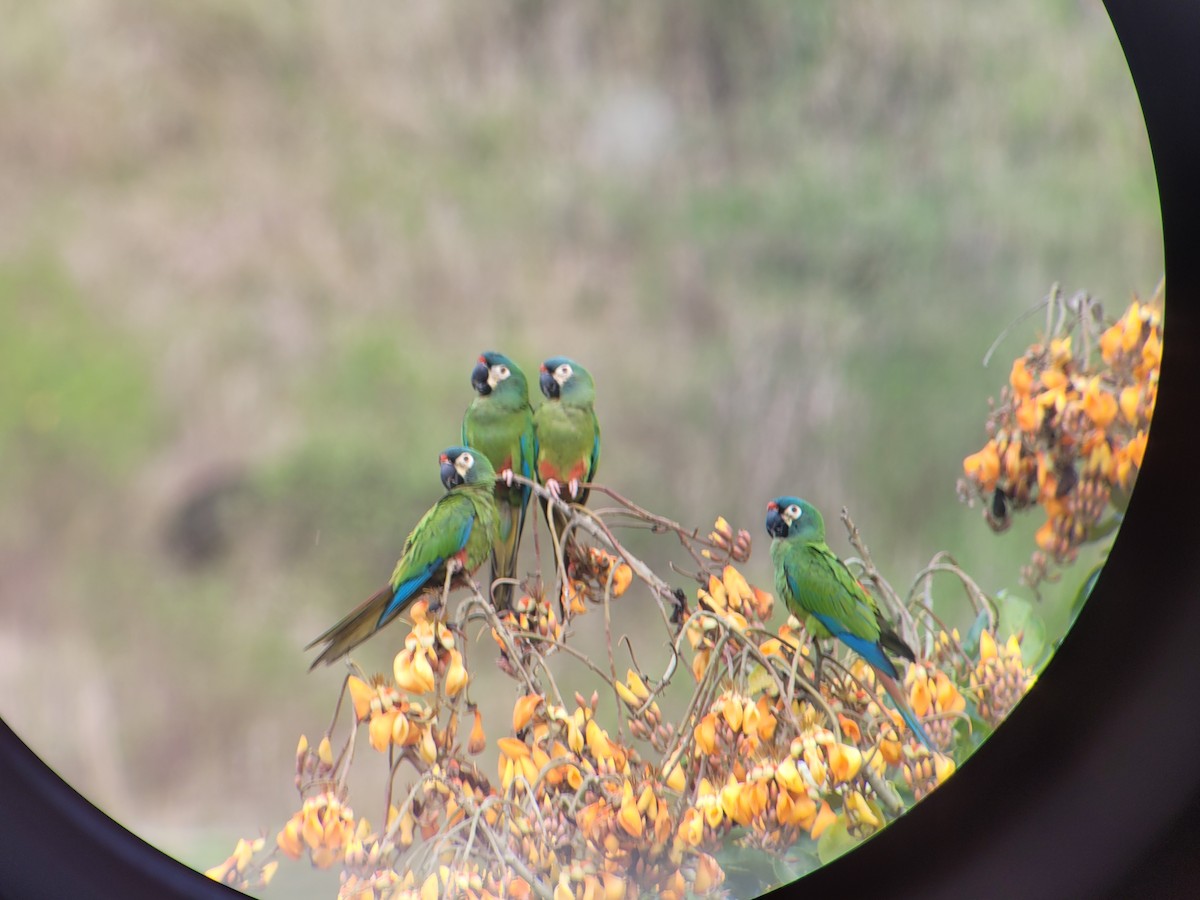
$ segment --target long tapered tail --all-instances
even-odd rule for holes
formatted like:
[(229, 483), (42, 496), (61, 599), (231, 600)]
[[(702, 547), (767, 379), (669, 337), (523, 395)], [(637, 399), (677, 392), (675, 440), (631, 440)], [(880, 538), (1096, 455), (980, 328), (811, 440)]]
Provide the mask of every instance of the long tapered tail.
[(889, 675), (876, 666), (872, 665), (878, 680), (882, 683), (902, 717), (914, 734), (923, 745), (932, 752), (937, 752), (915, 714), (909, 706), (897, 682)]
[(395, 589), (390, 585), (385, 585), (329, 629), (306, 646), (307, 650), (322, 643), (326, 645), (310, 667), (310, 671), (322, 663), (331, 664), (371, 636), (381, 627), (380, 618), (395, 594)]
[[(515, 506), (507, 502), (502, 502), (498, 504), (499, 526), (499, 539), (494, 546), (491, 557), (491, 575), (493, 582), (498, 578), (516, 578), (517, 560), (525, 516), (525, 505)], [(514, 586), (510, 583), (495, 585), (493, 595), (495, 607), (499, 610), (511, 609)]]

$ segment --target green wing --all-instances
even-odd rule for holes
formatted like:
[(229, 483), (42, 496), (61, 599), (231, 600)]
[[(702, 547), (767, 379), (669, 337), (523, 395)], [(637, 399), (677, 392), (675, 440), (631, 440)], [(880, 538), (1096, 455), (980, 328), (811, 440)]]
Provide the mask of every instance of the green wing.
[[(460, 489), (446, 494), (422, 517), (406, 540), (402, 554), (394, 569), (390, 582), (396, 593), (395, 603), (402, 603), (442, 568), (447, 560), (466, 549), (475, 524), (476, 508), (470, 496)], [(392, 611), (390, 605), (385, 617)]]
[(598, 419), (596, 416), (593, 408), (589, 406), (589, 410), (594, 436), (590, 461), (586, 478), (587, 481), (593, 481), (597, 469), (600, 456), (600, 428)]
[(864, 591), (845, 566), (824, 542), (786, 545), (781, 565), (788, 592), (804, 612), (814, 617), (832, 634), (839, 636), (846, 634), (870, 643), (876, 643), (881, 636), (874, 600)]
[(469, 572), (475, 570), (487, 556), (494, 538), (496, 513), (490, 489), (463, 485), (444, 495), (424, 515), (406, 539), (402, 553), (389, 582), (308, 645), (307, 649), (320, 644), (326, 645), (310, 668), (335, 661), (367, 639), (397, 616), (427, 587), (439, 586), (444, 578), (446, 561), (457, 556), (464, 561)]
[[(527, 402), (516, 408), (501, 406), (477, 397), (469, 406), (464, 416), (462, 428), (463, 442), (486, 456), (498, 473), (507, 466), (515, 473), (529, 478), (533, 477), (535, 443), (532, 411)], [(519, 548), (530, 490), (520, 485), (509, 487), (498, 478), (493, 489), (498, 509), (497, 531), (492, 554), (492, 578), (515, 578)], [(502, 607), (508, 606), (513, 586), (506, 584), (497, 589), (497, 603)]]

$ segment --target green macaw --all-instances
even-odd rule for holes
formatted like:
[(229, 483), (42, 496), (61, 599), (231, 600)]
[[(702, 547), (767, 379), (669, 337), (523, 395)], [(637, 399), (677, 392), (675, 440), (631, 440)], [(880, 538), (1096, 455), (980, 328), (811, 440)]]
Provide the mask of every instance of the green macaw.
[[(463, 444), (475, 448), (487, 457), (498, 474), (495, 490), (498, 519), (497, 535), (491, 558), (491, 578), (515, 578), (517, 557), (531, 490), (526, 486), (513, 486), (511, 477), (514, 472), (528, 478), (533, 478), (536, 443), (526, 378), (521, 369), (502, 354), (490, 351), (481, 355), (471, 374), (471, 385), (477, 393), (465, 412), (462, 425)], [(506, 609), (511, 605), (513, 584), (505, 583), (493, 588), (497, 608)]]
[(814, 642), (820, 660), (819, 640), (834, 637), (852, 649), (870, 665), (911, 730), (926, 747), (933, 750), (928, 736), (906, 701), (898, 683), (899, 671), (884, 650), (913, 662), (914, 652), (883, 618), (874, 600), (825, 542), (825, 524), (820, 512), (808, 502), (792, 496), (782, 496), (767, 503), (766, 529), (773, 539), (770, 550), (774, 570), (777, 596), (783, 599), (789, 611), (803, 621)]
[[(447, 449), (439, 457), (441, 477), (446, 492), (423, 516), (406, 539), (401, 556), (388, 583), (345, 617), (310, 643), (305, 650), (324, 643), (321, 653), (310, 666), (310, 670), (321, 663), (331, 664), (384, 627), (421, 594), (444, 590), (448, 573), (455, 583), (461, 583), (487, 559), (494, 545), (497, 528), (497, 514), (493, 490), (497, 476), (484, 453), (460, 446)], [(442, 601), (439, 595), (429, 608), (436, 610)]]
[[(546, 399), (533, 415), (537, 443), (536, 464), (536, 477), (554, 497), (585, 505), (589, 492), (580, 483), (593, 481), (598, 464), (600, 451), (600, 428), (594, 409), (595, 390), (592, 376), (584, 367), (566, 357), (552, 357), (544, 361), (540, 367), (539, 385)], [(561, 537), (565, 522), (556, 514), (551, 520), (556, 534)]]

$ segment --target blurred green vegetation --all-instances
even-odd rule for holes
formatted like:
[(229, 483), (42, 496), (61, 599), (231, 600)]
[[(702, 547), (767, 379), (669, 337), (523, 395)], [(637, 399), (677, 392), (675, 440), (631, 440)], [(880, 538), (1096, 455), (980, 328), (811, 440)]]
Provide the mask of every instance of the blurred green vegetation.
[[(7, 3), (0, 46), (0, 180), (7, 227), (0, 234), (0, 639), (0, 713), (62, 774), (112, 815), (202, 867), (220, 858), (178, 839), (178, 828), (227, 825), (232, 835), (284, 820), (295, 802), (290, 769), (297, 732), (323, 728), (340, 673), (307, 674), (302, 646), (385, 578), (407, 530), (438, 493), (435, 453), (456, 441), (474, 356), (494, 346), (532, 370), (549, 354), (575, 355), (595, 374), (604, 440), (599, 479), (657, 512), (706, 529), (718, 513), (755, 534), (751, 580), (770, 584), (761, 520), (767, 497), (798, 492), (833, 514), (847, 505), (885, 576), (902, 585), (938, 550), (949, 550), (987, 591), (1014, 590), (1038, 522), (1022, 522), (999, 538), (954, 498), (962, 457), (981, 445), (988, 400), (1037, 329), (1037, 316), (1013, 331), (987, 370), (979, 362), (995, 335), (1057, 282), (1098, 295), (1112, 312), (1152, 290), (1162, 271), (1160, 219), (1148, 144), (1120, 48), (1099, 2), (1024, 0), (970, 13), (938, 3), (825, 2), (674, 3), (346, 6), (159, 2)], [(1092, 560), (1084, 560), (1041, 605), (1051, 637), (1062, 634), (1070, 599)], [(672, 547), (637, 537), (629, 544), (663, 568)], [(947, 591), (938, 606), (948, 620), (970, 622), (966, 604)], [(361, 653), (366, 665), (390, 666), (384, 639)]]

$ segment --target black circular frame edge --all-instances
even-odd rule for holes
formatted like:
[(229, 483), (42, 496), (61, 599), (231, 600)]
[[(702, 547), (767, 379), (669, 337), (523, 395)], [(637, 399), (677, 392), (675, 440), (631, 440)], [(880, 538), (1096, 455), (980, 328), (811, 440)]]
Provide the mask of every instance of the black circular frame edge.
[[(1169, 297), (1158, 408), (1149, 446), (1130, 509), (1092, 598), (1035, 688), (1001, 729), (939, 790), (864, 846), (781, 890), (845, 897), (923, 898), (1193, 896), (1200, 876), (1200, 769), (1194, 764), (1200, 741), (1196, 694), (1200, 679), (1200, 546), (1195, 539), (1198, 501), (1189, 401), (1200, 396), (1196, 293), (1200, 283), (1200, 237), (1196, 225), (1200, 190), (1200, 5), (1159, 0), (1106, 0), (1105, 5), (1121, 42), (1145, 116), (1161, 197)], [(71, 896), (102, 898), (238, 896), (154, 848), (106, 816), (57, 776), (0, 720), (0, 897), (17, 900)]]

